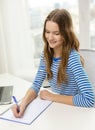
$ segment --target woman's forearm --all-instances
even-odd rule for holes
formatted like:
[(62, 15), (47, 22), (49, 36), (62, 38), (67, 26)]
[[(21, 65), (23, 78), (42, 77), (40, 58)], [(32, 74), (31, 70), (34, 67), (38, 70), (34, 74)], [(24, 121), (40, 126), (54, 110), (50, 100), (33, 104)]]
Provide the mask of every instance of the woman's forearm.
[(46, 90), (42, 90), (40, 93), (40, 97), (43, 99), (52, 101), (66, 104), (71, 105), (73, 105), (73, 96), (69, 96), (57, 94), (55, 94)]
[(52, 101), (66, 104), (71, 105), (73, 105), (73, 96), (68, 96), (56, 94), (53, 94), (52, 97)]
[(29, 89), (26, 93), (22, 100), (21, 105), (24, 105), (25, 107), (32, 101), (37, 97), (37, 95), (35, 91), (31, 89)]

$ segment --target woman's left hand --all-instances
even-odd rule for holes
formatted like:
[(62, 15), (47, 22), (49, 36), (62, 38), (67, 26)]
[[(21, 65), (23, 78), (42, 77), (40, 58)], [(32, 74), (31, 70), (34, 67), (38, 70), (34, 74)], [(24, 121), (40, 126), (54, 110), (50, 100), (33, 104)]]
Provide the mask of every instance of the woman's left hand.
[(52, 101), (53, 93), (52, 93), (47, 90), (41, 90), (39, 95), (41, 99), (49, 100)]

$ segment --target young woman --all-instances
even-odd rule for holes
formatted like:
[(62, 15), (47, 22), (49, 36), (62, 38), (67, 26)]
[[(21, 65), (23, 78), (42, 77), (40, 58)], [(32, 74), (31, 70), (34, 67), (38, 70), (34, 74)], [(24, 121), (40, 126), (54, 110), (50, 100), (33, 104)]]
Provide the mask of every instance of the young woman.
[[(40, 64), (34, 81), (32, 85), (26, 93), (20, 105), (19, 104), (20, 110), (19, 114), (17, 111), (17, 107), (15, 105), (12, 109), (13, 113), (14, 113), (15, 117), (21, 117), (23, 114), (28, 104), (36, 98), (39, 92), (39, 94), (40, 98), (46, 100), (50, 100), (54, 102), (64, 103), (65, 104), (78, 106), (83, 107), (93, 107), (94, 103), (94, 95), (92, 87), (87, 75), (83, 67), (82, 57), (80, 56), (79, 49), (79, 42), (74, 32), (73, 27), (72, 19), (70, 14), (67, 10), (63, 9), (56, 9), (51, 12), (50, 13), (47, 17), (44, 24), (43, 34), (44, 46), (44, 50), (42, 53), (40, 60)], [(55, 93), (49, 92), (51, 91), (45, 90), (39, 91), (41, 86), (45, 78), (47, 78), (52, 90)]]

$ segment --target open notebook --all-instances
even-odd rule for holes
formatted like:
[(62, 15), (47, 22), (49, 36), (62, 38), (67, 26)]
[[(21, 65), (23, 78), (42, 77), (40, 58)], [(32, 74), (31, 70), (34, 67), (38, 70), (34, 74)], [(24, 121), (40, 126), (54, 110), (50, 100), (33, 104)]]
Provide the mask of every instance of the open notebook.
[(19, 118), (15, 118), (13, 114), (11, 109), (10, 109), (4, 113), (0, 116), (0, 119), (5, 119), (3, 120), (10, 121), (20, 123), (30, 125), (36, 118), (37, 120), (37, 116), (38, 118), (40, 114), (45, 111), (47, 107), (49, 107), (52, 102), (51, 101), (43, 100), (38, 97), (34, 100), (32, 100), (34, 101), (30, 103), (27, 108), (23, 116), (24, 117)]

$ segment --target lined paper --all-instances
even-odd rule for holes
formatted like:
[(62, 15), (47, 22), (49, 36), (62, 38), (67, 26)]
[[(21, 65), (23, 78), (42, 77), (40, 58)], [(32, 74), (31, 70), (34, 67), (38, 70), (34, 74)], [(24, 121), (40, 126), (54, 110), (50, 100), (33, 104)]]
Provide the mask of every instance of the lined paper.
[(20, 123), (24, 124), (29, 125), (39, 117), (51, 104), (52, 102), (51, 101), (43, 100), (38, 97), (35, 99), (30, 103), (26, 109), (25, 113), (24, 113), (23, 117), (19, 118), (14, 117), (12, 110), (10, 109), (6, 112), (1, 115), (0, 118), (1, 119), (3, 119), (7, 121), (12, 121), (13, 122)]

